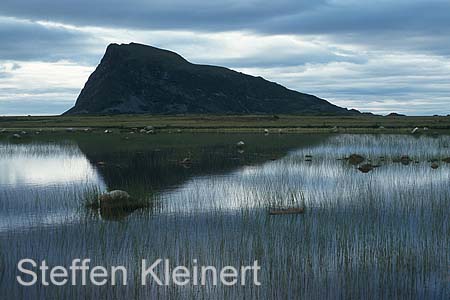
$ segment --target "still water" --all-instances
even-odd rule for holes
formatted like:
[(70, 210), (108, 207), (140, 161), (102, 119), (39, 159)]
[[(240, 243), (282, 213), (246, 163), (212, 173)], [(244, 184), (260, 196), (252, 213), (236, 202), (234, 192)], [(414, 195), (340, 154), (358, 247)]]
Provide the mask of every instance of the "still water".
[[(7, 298), (77, 299), (84, 298), (112, 299), (133, 298), (249, 299), (426, 298), (448, 299), (450, 295), (450, 164), (441, 161), (450, 156), (450, 136), (368, 135), (310, 135), (181, 134), (124, 138), (120, 136), (41, 138), (19, 143), (0, 139), (0, 288)], [(174, 286), (140, 285), (139, 271), (140, 261), (167, 257), (175, 265), (191, 265), (194, 258), (202, 265), (239, 266), (258, 260), (261, 265), (261, 286)], [(22, 287), (16, 282), (17, 262), (23, 258), (31, 258), (37, 261), (46, 260), (49, 265), (69, 265), (73, 258), (90, 258), (93, 265), (124, 265), (130, 273), (126, 286), (40, 286)], [(134, 198), (144, 199), (149, 204), (147, 208), (113, 214), (86, 208), (86, 201), (99, 193), (115, 189), (127, 190)], [(269, 214), (270, 209), (304, 207), (304, 214), (275, 216)], [(364, 162), (353, 164), (345, 158), (352, 154), (364, 156)], [(357, 169), (364, 163), (374, 167), (366, 174)], [(245, 148), (236, 148), (236, 142), (245, 141)], [(191, 163), (180, 163), (187, 156)], [(408, 155), (408, 161), (399, 159)]]

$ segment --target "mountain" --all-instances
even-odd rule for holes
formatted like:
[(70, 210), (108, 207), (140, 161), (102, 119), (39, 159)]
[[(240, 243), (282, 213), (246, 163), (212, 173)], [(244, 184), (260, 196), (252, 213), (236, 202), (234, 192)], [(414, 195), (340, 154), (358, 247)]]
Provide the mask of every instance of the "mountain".
[(282, 114), (349, 115), (360, 114), (355, 110), (348, 110), (334, 105), (320, 98), (288, 89), (276, 83), (268, 81), (260, 77), (251, 76), (222, 67), (194, 64), (189, 62), (179, 55), (173, 52), (140, 44), (132, 43), (130, 44), (112, 44), (108, 46), (105, 54), (97, 68), (90, 76), (79, 96), (74, 107), (69, 110), (64, 114), (131, 114), (138, 113), (161, 114)]

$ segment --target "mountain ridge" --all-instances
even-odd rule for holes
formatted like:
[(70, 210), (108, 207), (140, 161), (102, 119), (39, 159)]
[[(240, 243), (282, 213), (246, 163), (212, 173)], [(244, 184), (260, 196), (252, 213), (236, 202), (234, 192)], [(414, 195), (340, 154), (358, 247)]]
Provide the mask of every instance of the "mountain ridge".
[(128, 44), (110, 44), (107, 48), (105, 54), (96, 69), (89, 77), (74, 106), (63, 114), (231, 114), (294, 114), (317, 115), (358, 115), (360, 112), (339, 107), (315, 96), (291, 90), (277, 83), (269, 81), (261, 77), (252, 76), (223, 67), (209, 65), (193, 64), (178, 54), (172, 51), (135, 43)]

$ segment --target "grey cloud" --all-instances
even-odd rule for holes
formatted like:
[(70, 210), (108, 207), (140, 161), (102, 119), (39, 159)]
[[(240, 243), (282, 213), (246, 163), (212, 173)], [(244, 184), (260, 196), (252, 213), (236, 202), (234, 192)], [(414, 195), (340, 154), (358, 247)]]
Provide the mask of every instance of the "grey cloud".
[[(365, 57), (351, 56), (341, 56), (328, 51), (323, 51), (320, 53), (287, 53), (289, 54), (277, 53), (276, 51), (271, 53), (260, 53), (251, 56), (238, 58), (230, 58), (214, 59), (214, 64), (225, 66), (232, 68), (252, 68), (256, 67), (263, 68), (285, 67), (298, 66), (309, 64), (324, 64), (332, 62), (342, 62), (363, 63), (366, 61)], [(205, 61), (199, 60), (198, 63), (208, 62), (210, 61)]]
[(48, 27), (34, 22), (9, 18), (0, 18), (0, 38), (1, 42), (0, 53), (0, 60), (29, 61), (27, 60), (55, 61), (63, 59), (74, 60), (81, 62), (91, 62), (98, 60), (98, 54), (94, 55), (90, 48), (97, 43), (92, 36), (86, 33), (59, 27)]
[(142, 0), (132, 0), (128, 1), (116, 0), (104, 0), (90, 1), (86, 0), (74, 1), (49, 1), (3, 0), (0, 5), (0, 10), (5, 15), (17, 16), (22, 18), (37, 19), (48, 19), (61, 22), (82, 25), (94, 25), (112, 27), (122, 27), (148, 29), (192, 29), (209, 31), (233, 29), (247, 27), (248, 24), (256, 24), (279, 15), (284, 15), (295, 11), (312, 9), (326, 1), (320, 0), (304, 0), (300, 1), (286, 0), (273, 1), (265, 0), (242, 1), (238, 0), (194, 0), (190, 1), (178, 0), (171, 1), (161, 0), (146, 1)]
[[(450, 34), (449, 1), (441, 0), (356, 1), (348, 0), (327, 1), (299, 0), (283, 0), (279, 1), (259, 0), (242, 1), (238, 0), (198, 0), (188, 1), (180, 0), (170, 1), (156, 0), (152, 1), (136, 0), (124, 1), (114, 0), (44, 1), (4, 0), (0, 3), (0, 11), (2, 15), (34, 20), (46, 20), (81, 26), (92, 26), (149, 30), (184, 30), (200, 32), (217, 32), (237, 30), (270, 34), (321, 35), (339, 43), (360, 44), (383, 50), (390, 49), (394, 51), (412, 51), (450, 56), (450, 40), (446, 37)], [(30, 32), (36, 31), (43, 41), (54, 41), (54, 48), (64, 41), (75, 50), (94, 37), (76, 32), (52, 30), (37, 27)], [(24, 43), (21, 37), (26, 35), (23, 29), (5, 28), (0, 29), (1, 37), (17, 32), (16, 43)]]
[[(186, 1), (182, 0), (170, 1), (157, 0), (152, 1), (136, 0), (125, 1), (113, 0), (45, 1), (3, 0), (0, 4), (1, 14), (36, 20), (48, 20), (79, 25), (93, 25), (104, 27), (136, 28), (149, 30), (164, 29), (207, 31), (248, 30), (267, 33), (320, 34), (352, 34), (361, 33), (370, 34), (378, 32), (400, 32), (427, 35), (444, 35), (450, 32), (450, 19), (448, 15), (450, 3), (444, 0), (354, 1), (342, 0), (338, 1), (288, 0), (275, 1), (263, 0), (244, 1), (236, 0), (200, 0)], [(371, 36), (365, 37), (370, 40)]]

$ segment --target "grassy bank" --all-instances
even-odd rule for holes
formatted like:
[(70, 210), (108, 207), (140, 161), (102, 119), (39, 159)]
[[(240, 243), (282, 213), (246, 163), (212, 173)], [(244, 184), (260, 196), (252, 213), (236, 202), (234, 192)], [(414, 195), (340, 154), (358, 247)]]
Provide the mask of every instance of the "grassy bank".
[(391, 132), (401, 133), (411, 132), (412, 128), (419, 127), (422, 131), (424, 127), (433, 132), (450, 132), (450, 117), (439, 116), (417, 117), (393, 117), (371, 116), (349, 117), (276, 115), (249, 115), (241, 116), (207, 115), (165, 116), (143, 115), (116, 115), (112, 116), (41, 116), (19, 117), (0, 117), (0, 130), (4, 129), (10, 131), (25, 129), (59, 130), (69, 128), (115, 129), (126, 130), (151, 126), (160, 131), (175, 131), (179, 130), (201, 132), (251, 132), (260, 131), (266, 128), (276, 133), (280, 129), (284, 132), (331, 132), (335, 131), (356, 133)]

